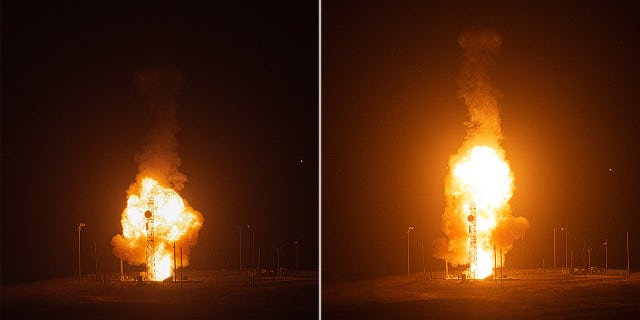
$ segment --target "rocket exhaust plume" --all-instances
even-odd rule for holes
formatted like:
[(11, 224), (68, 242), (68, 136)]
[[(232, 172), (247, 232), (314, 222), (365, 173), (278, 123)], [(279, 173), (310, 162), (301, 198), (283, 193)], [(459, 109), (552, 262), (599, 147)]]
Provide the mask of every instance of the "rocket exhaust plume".
[(188, 205), (187, 201), (181, 198), (178, 192), (182, 190), (187, 179), (185, 175), (179, 171), (181, 160), (176, 150), (177, 144), (175, 135), (180, 129), (176, 117), (177, 98), (180, 92), (183, 79), (179, 71), (170, 68), (153, 66), (141, 68), (134, 75), (134, 81), (140, 93), (145, 99), (154, 118), (149, 134), (147, 143), (142, 152), (135, 155), (135, 159), (138, 165), (138, 173), (135, 180), (127, 189), (127, 206), (122, 213), (121, 222), (124, 231), (112, 238), (113, 254), (130, 264), (146, 266), (147, 280), (161, 281), (171, 276), (174, 272), (173, 245), (183, 250), (182, 265), (189, 265), (190, 248), (197, 243), (198, 233), (203, 223), (202, 215)]
[(449, 158), (449, 171), (444, 180), (446, 205), (441, 222), (441, 228), (446, 236), (434, 240), (434, 256), (454, 265), (469, 265), (469, 278), (485, 278), (491, 275), (494, 264), (494, 254), (501, 249), (504, 256), (512, 248), (514, 240), (521, 238), (530, 225), (525, 217), (513, 217), (509, 203), (515, 189), (513, 173), (506, 158), (505, 150), (501, 147), (502, 133), (498, 102), (501, 93), (491, 83), (488, 70), (491, 65), (495, 64), (494, 57), (499, 53), (502, 40), (500, 35), (491, 29), (465, 31), (458, 37), (458, 42), (463, 51), (463, 61), (458, 80), (458, 96), (463, 99), (468, 111), (468, 118), (465, 124), (467, 130), (465, 139), (456, 153)]

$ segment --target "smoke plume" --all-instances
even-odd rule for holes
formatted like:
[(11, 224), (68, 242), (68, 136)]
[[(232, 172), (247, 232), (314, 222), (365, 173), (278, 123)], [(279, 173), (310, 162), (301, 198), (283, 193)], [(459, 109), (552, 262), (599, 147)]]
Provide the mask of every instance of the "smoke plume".
[(182, 190), (187, 179), (185, 175), (179, 171), (181, 160), (176, 150), (177, 145), (176, 134), (180, 129), (176, 118), (177, 98), (181, 91), (183, 79), (181, 73), (177, 70), (169, 67), (147, 66), (138, 70), (134, 75), (134, 82), (139, 92), (145, 99), (153, 117), (153, 125), (147, 138), (147, 143), (142, 152), (136, 154), (135, 159), (139, 170), (137, 178), (138, 183), (142, 177), (152, 177), (162, 184), (168, 186), (177, 191)]
[[(146, 143), (141, 152), (135, 154), (135, 160), (138, 166), (138, 172), (135, 180), (129, 187), (127, 191), (128, 207), (135, 205), (145, 206), (146, 199), (138, 199), (143, 188), (143, 178), (152, 178), (162, 186), (177, 191), (182, 190), (188, 178), (179, 169), (181, 161), (176, 149), (177, 145), (176, 135), (180, 129), (176, 116), (177, 100), (181, 92), (183, 81), (182, 73), (177, 69), (165, 66), (152, 65), (140, 68), (133, 74), (133, 82), (139, 93), (144, 99), (152, 124), (146, 138)], [(137, 234), (126, 237), (120, 234), (112, 238), (113, 254), (134, 265), (144, 264), (146, 257), (146, 239), (144, 234)], [(202, 222), (201, 214), (189, 206), (184, 199), (184, 211), (195, 218), (191, 225), (188, 233), (179, 239), (185, 250), (184, 264), (188, 265), (190, 246), (195, 245)], [(163, 244), (159, 241), (155, 244), (160, 247), (169, 245), (169, 242)], [(123, 214), (123, 222), (127, 212), (126, 208)], [(132, 203), (132, 198), (141, 203)], [(127, 234), (125, 229), (122, 234)]]
[[(464, 31), (457, 40), (462, 50), (463, 59), (458, 79), (458, 97), (462, 99), (467, 107), (466, 137), (456, 154), (452, 155), (449, 161), (449, 172), (445, 179), (445, 192), (446, 204), (442, 219), (441, 228), (445, 236), (433, 241), (434, 257), (447, 261), (455, 266), (469, 263), (468, 241), (469, 237), (469, 223), (466, 218), (467, 200), (461, 193), (458, 185), (453, 182), (452, 172), (455, 164), (469, 157), (470, 150), (475, 146), (488, 146), (495, 150), (499, 158), (507, 163), (504, 150), (500, 144), (503, 138), (498, 100), (503, 94), (492, 85), (489, 73), (490, 67), (495, 64), (495, 56), (499, 54), (502, 41), (501, 37), (496, 31), (489, 29)], [(512, 216), (508, 200), (516, 187), (512, 187), (504, 205), (499, 208), (495, 208), (496, 224), (489, 235), (491, 239), (483, 244), (479, 242), (477, 246), (484, 246), (484, 249), (494, 250), (486, 246), (495, 244), (497, 249), (503, 249), (503, 254), (512, 249), (513, 241), (522, 237), (530, 225), (525, 218)], [(513, 172), (509, 174), (513, 180)]]

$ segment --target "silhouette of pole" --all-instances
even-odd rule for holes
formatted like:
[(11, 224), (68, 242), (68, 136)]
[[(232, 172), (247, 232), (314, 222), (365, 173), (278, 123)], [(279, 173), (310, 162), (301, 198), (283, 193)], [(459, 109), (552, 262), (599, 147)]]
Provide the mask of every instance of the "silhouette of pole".
[(79, 223), (77, 228), (78, 234), (78, 268), (79, 282), (80, 284), (82, 280), (81, 271), (81, 229), (87, 225), (84, 223)]
[(97, 249), (96, 242), (94, 242), (94, 251), (95, 269), (95, 276), (97, 282), (98, 280), (98, 268), (97, 253)]
[(555, 274), (557, 265), (556, 262), (556, 229), (554, 226), (553, 233), (553, 254), (554, 272), (554, 276)]
[(605, 243), (603, 244), (605, 247), (605, 275), (608, 275), (608, 239), (605, 239)]
[(408, 274), (407, 283), (411, 282), (410, 281), (410, 231), (414, 229), (414, 227), (413, 226), (409, 226), (407, 232), (407, 276)]
[(630, 278), (630, 266), (629, 249), (629, 235), (627, 230), (626, 235), (626, 240), (627, 258), (627, 264), (628, 274), (628, 278)]

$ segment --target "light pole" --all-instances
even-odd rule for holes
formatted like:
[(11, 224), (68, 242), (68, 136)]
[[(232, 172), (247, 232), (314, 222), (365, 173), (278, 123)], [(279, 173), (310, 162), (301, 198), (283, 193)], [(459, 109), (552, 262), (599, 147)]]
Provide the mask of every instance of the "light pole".
[(556, 229), (554, 226), (553, 233), (553, 261), (554, 265), (553, 270), (554, 277), (555, 277), (556, 271), (556, 234)]
[(587, 250), (588, 252), (588, 272), (590, 276), (591, 273), (591, 253), (592, 249), (590, 246)]
[(568, 240), (567, 242), (568, 236), (568, 228), (566, 227), (561, 227), (561, 230), (565, 232), (565, 270), (568, 277), (569, 272), (568, 267)]
[(255, 253), (254, 255), (255, 243), (255, 228), (251, 228), (252, 234), (252, 255), (251, 259), (252, 271), (251, 270), (252, 276), (252, 286), (256, 285), (255, 284), (255, 263), (254, 259)]
[(77, 227), (78, 235), (78, 270), (79, 278), (79, 282), (80, 284), (82, 279), (81, 274), (81, 229), (87, 225), (84, 223), (79, 223)]
[(605, 239), (605, 243), (604, 241), (603, 245), (605, 248), (605, 275), (608, 275), (608, 239)]
[(413, 226), (409, 226), (407, 232), (407, 272), (408, 276), (407, 281), (409, 284), (410, 280), (410, 231), (414, 229), (414, 227)]

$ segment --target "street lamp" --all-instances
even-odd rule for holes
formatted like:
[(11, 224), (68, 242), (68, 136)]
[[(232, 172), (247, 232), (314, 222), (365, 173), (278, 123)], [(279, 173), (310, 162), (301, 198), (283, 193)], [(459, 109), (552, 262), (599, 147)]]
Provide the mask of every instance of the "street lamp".
[(567, 244), (568, 234), (568, 228), (566, 227), (561, 227), (561, 230), (565, 232), (565, 270), (567, 273), (567, 277), (569, 273), (568, 266), (568, 248)]
[(79, 278), (79, 282), (80, 284), (82, 279), (81, 276), (81, 229), (87, 225), (84, 223), (79, 223), (77, 227), (78, 235), (78, 270)]
[(591, 273), (591, 253), (592, 249), (590, 246), (587, 250), (588, 252), (588, 272), (590, 276)]
[(553, 272), (555, 278), (556, 272), (556, 235), (556, 229), (554, 226), (553, 233), (553, 261), (554, 265)]
[(254, 259), (255, 253), (254, 255), (255, 241), (255, 228), (250, 226), (246, 226), (249, 228), (251, 228), (252, 234), (252, 249), (251, 253), (252, 253), (251, 261), (251, 265), (252, 271), (251, 270), (252, 278), (252, 286), (255, 286), (255, 263)]
[(410, 233), (414, 228), (413, 226), (409, 226), (407, 232), (407, 272), (408, 276), (407, 281), (409, 284), (410, 280)]
[(603, 245), (605, 248), (605, 275), (608, 275), (608, 239), (605, 239), (605, 243), (604, 241)]
[(250, 225), (243, 225), (239, 226), (239, 269), (241, 273), (242, 271), (242, 229), (246, 227), (246, 228), (250, 228)]

